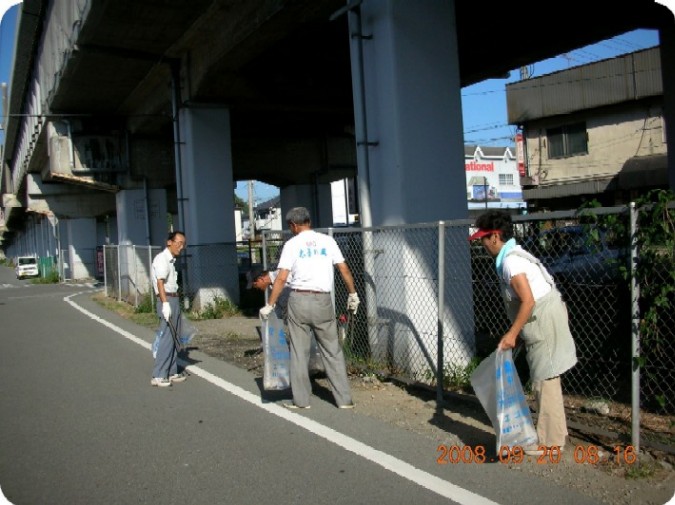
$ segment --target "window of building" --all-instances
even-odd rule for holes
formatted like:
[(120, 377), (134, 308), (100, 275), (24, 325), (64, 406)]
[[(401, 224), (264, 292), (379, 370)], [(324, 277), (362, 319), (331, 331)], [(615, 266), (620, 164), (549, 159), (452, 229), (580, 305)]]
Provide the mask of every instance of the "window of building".
[(548, 155), (549, 159), (560, 158), (584, 154), (588, 154), (588, 144), (586, 126), (584, 122), (571, 125), (567, 125), (551, 129), (547, 129), (548, 149)]
[(514, 174), (499, 174), (499, 184), (502, 185), (512, 185), (514, 184), (513, 175)]

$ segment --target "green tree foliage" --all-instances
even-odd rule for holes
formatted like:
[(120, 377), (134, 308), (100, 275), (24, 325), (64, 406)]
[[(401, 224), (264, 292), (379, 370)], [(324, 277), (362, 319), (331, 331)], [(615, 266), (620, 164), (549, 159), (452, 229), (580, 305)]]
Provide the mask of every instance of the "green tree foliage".
[(248, 205), (247, 201), (244, 200), (235, 193), (234, 196), (234, 203), (235, 209), (239, 209), (243, 211), (244, 215), (246, 215), (248, 210)]
[[(635, 280), (638, 299), (638, 314), (634, 314), (635, 326), (639, 336), (639, 356), (634, 358), (633, 367), (641, 370), (644, 382), (648, 383), (652, 396), (646, 401), (667, 409), (671, 381), (663, 363), (669, 363), (674, 347), (673, 329), (675, 321), (675, 193), (671, 190), (653, 190), (635, 201), (637, 216), (637, 227), (632, 235), (627, 223), (615, 215), (603, 216), (592, 216), (580, 208), (580, 214), (584, 220), (603, 227), (633, 243), (637, 250), (636, 259), (628, 264), (628, 268), (624, 268), (624, 279), (629, 282)], [(585, 207), (598, 207), (597, 202), (592, 202)]]

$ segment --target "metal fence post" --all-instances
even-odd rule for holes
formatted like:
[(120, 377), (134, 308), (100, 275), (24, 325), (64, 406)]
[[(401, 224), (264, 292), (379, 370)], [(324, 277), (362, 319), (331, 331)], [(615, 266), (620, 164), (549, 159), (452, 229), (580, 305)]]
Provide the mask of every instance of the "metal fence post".
[(122, 289), (121, 276), (121, 264), (120, 260), (121, 252), (120, 245), (118, 245), (117, 263), (118, 281), (118, 302), (121, 302), (121, 293)]
[[(335, 310), (336, 305), (335, 302), (335, 287), (331, 290), (331, 294), (332, 304)], [(327, 229), (327, 234), (332, 238), (334, 237), (333, 228), (331, 227)]]
[[(378, 359), (379, 357), (379, 327), (376, 288), (375, 269), (374, 231), (370, 227), (362, 231), (362, 247), (363, 275), (365, 299), (365, 306), (368, 341), (372, 357), (373, 345), (378, 343)], [(387, 348), (389, 348), (389, 342), (387, 342)]]
[(132, 283), (134, 287), (134, 307), (137, 308), (138, 306), (138, 263), (136, 259), (137, 257), (137, 252), (136, 250), (137, 246), (133, 245), (132, 248), (132, 255), (134, 267), (133, 272), (134, 277)]
[(103, 275), (104, 289), (104, 293), (106, 298), (108, 297), (108, 293), (107, 272), (107, 266), (106, 268), (107, 262), (107, 253), (106, 249), (109, 247), (105, 245), (103, 247)]
[(640, 365), (639, 358), (640, 352), (639, 348), (640, 340), (640, 312), (639, 305), (640, 289), (636, 273), (636, 265), (638, 258), (637, 242), (638, 212), (637, 214), (635, 203), (631, 202), (629, 206), (630, 226), (631, 248), (631, 264), (630, 268), (631, 282), (631, 309), (632, 313), (631, 322), (631, 367), (632, 371), (631, 376), (631, 443), (636, 453), (639, 453), (640, 437)]
[(438, 314), (437, 321), (438, 325), (437, 344), (437, 368), (436, 372), (437, 390), (437, 410), (443, 408), (443, 395), (444, 355), (443, 334), (444, 336), (443, 323), (444, 293), (444, 285), (445, 281), (444, 277), (445, 249), (444, 245), (445, 237), (445, 226), (444, 221), (439, 221), (438, 230)]
[(152, 260), (153, 262), (152, 253), (152, 246), (148, 244), (148, 263), (149, 267), (148, 270), (150, 279), (150, 294), (152, 307), (154, 312), (156, 306), (156, 302), (154, 288), (154, 284), (152, 274)]

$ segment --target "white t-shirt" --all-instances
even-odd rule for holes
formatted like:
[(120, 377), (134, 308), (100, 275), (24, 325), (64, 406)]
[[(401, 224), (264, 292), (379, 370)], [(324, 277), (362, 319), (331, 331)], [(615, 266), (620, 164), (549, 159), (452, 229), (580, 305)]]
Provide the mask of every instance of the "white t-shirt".
[(167, 247), (164, 250), (155, 256), (152, 265), (152, 278), (155, 294), (158, 294), (157, 281), (159, 278), (164, 280), (165, 293), (176, 293), (178, 290), (177, 277), (177, 273), (175, 269), (175, 259)]
[(506, 284), (507, 291), (512, 300), (518, 297), (511, 286), (511, 280), (514, 276), (525, 273), (535, 301), (547, 294), (551, 291), (551, 286), (544, 277), (538, 265), (521, 256), (511, 254), (504, 258), (502, 267), (503, 279)]
[(346, 262), (335, 240), (330, 236), (310, 230), (305, 230), (287, 241), (283, 248), (277, 268), (289, 270), (292, 277), (287, 282), (287, 286), (294, 289), (328, 292), (333, 290), (334, 265)]

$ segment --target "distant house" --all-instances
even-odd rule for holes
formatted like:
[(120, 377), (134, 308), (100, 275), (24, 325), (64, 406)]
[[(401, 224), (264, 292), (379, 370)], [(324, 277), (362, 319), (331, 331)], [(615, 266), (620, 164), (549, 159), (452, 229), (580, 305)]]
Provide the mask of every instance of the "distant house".
[(346, 178), (340, 180), (331, 182), (332, 212), (334, 226), (347, 226), (357, 224), (359, 218), (357, 210), (358, 206), (356, 199), (355, 178)]
[[(256, 235), (263, 230), (282, 230), (282, 224), (280, 202), (280, 197), (276, 196), (266, 201), (261, 203), (253, 208), (255, 231)], [(235, 219), (236, 241), (247, 241), (250, 237), (250, 221), (248, 216), (244, 216), (244, 210), (240, 209), (235, 209)]]
[(473, 145), (465, 145), (464, 149), (466, 182), (468, 207), (472, 215), (490, 208), (513, 209), (525, 209), (525, 204), (520, 183), (520, 178), (515, 153), (510, 147), (484, 147)]
[(652, 188), (668, 188), (667, 148), (665, 132), (663, 89), (659, 46), (534, 78), (506, 85), (508, 121), (521, 129), (523, 138), (523, 194), (530, 210), (564, 210), (577, 208), (585, 201), (596, 200), (603, 206), (624, 205)]
[(255, 227), (256, 233), (265, 230), (283, 230), (280, 201), (280, 196), (276, 196), (266, 201), (261, 203), (254, 207)]
[(244, 236), (244, 230), (243, 228), (244, 224), (242, 218), (242, 210), (236, 207), (234, 212), (235, 222), (235, 231), (236, 241), (240, 242), (247, 239)]
[[(465, 163), (467, 206), (471, 214), (477, 214), (488, 208), (512, 209), (516, 212), (523, 210), (526, 206), (523, 196), (520, 180), (520, 174), (515, 149), (511, 147), (500, 147), (465, 145), (464, 151)], [(353, 177), (331, 182), (333, 221), (335, 226), (353, 225), (358, 223), (356, 190)]]

